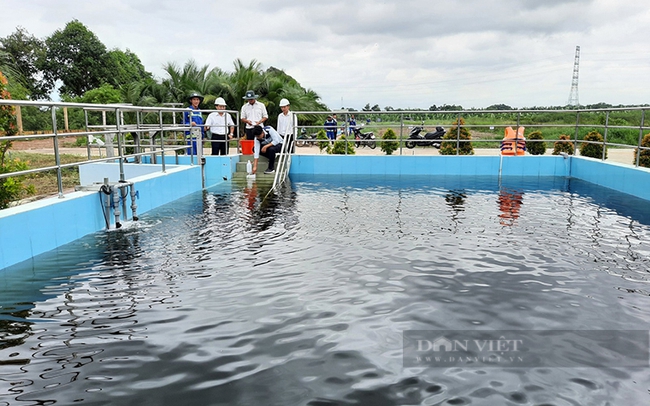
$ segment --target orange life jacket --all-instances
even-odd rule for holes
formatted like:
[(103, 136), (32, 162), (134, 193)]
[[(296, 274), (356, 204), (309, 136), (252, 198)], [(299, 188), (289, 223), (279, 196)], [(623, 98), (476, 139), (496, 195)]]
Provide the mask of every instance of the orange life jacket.
[(526, 150), (526, 144), (524, 134), (524, 127), (518, 127), (516, 134), (512, 127), (511, 127), (505, 127), (505, 135), (501, 143), (501, 155), (524, 155)]

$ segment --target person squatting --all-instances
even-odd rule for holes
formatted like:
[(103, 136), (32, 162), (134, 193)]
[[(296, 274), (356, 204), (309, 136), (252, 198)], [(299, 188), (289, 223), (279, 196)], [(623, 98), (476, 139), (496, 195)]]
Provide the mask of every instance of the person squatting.
[(267, 170), (264, 171), (265, 174), (271, 174), (275, 172), (274, 168), (275, 164), (276, 154), (281, 152), (283, 144), (283, 140), (276, 130), (269, 126), (266, 127), (256, 126), (252, 129), (252, 134), (255, 138), (254, 151), (254, 158), (252, 171), (253, 175), (257, 173), (259, 156), (261, 155), (266, 157), (269, 161)]

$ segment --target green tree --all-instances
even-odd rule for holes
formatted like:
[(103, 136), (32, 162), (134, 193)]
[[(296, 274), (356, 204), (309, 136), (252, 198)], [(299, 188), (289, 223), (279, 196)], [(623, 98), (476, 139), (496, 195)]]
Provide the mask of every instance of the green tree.
[(390, 155), (399, 148), (399, 144), (397, 140), (397, 137), (393, 129), (388, 128), (382, 137), (383, 140), (380, 144), (380, 149), (386, 153), (386, 155)]
[(354, 146), (352, 141), (348, 141), (346, 136), (344, 135), (339, 138), (339, 139), (335, 141), (332, 147), (327, 152), (333, 154), (348, 155), (354, 155), (355, 153)]
[[(639, 165), (643, 167), (650, 168), (650, 149), (643, 149), (639, 151), (639, 148), (635, 148), (634, 160), (633, 164), (636, 165), (637, 156), (639, 159)], [(641, 147), (650, 148), (650, 132), (643, 137), (641, 144)]]
[(125, 84), (120, 87), (123, 102), (139, 106), (157, 106), (172, 102), (168, 87), (152, 78), (148, 78), (140, 81), (132, 82)]
[[(209, 65), (199, 67), (194, 60), (190, 60), (181, 68), (173, 62), (168, 63), (163, 67), (168, 77), (161, 82), (167, 88), (171, 101), (177, 103), (188, 103), (187, 98), (191, 93), (196, 92), (206, 96), (207, 90)], [(209, 106), (209, 101), (204, 99), (201, 108), (210, 108), (214, 106)]]
[[(52, 89), (52, 84), (43, 80), (41, 66), (45, 60), (46, 50), (45, 42), (35, 37), (22, 27), (17, 27), (15, 32), (4, 38), (0, 38), (0, 50), (4, 51), (11, 59), (11, 64), (15, 67), (15, 71), (21, 76), (21, 83), (27, 90), (29, 99), (49, 99), (49, 93)], [(9, 76), (17, 76), (10, 73)], [(4, 68), (3, 71), (8, 72)]]
[(63, 30), (57, 30), (44, 41), (47, 47), (46, 58), (43, 64), (44, 78), (50, 86), (57, 80), (61, 80), (63, 84), (59, 91), (63, 94), (67, 94), (71, 96), (81, 96), (87, 91), (100, 86), (105, 82), (109, 82), (107, 79), (111, 73), (108, 69), (108, 58), (105, 45), (77, 19), (67, 23)]
[(107, 65), (107, 70), (111, 73), (105, 80), (116, 88), (136, 82), (148, 80), (152, 78), (152, 74), (146, 71), (138, 56), (129, 50), (123, 51), (117, 49), (113, 49), (107, 53), (106, 57)]
[[(326, 106), (320, 102), (320, 98), (316, 92), (304, 88), (292, 77), (281, 70), (273, 67), (271, 67), (265, 71), (267, 87), (264, 98), (269, 116), (269, 124), (273, 126), (277, 126), (277, 117), (281, 112), (279, 105), (280, 99), (285, 98), (290, 101), (292, 109), (306, 111), (322, 111), (326, 110)], [(310, 115), (306, 117), (301, 117), (301, 123), (310, 125), (316, 123), (319, 118), (315, 115)]]
[[(15, 177), (10, 178), (0, 178), (0, 210), (8, 207), (9, 203), (19, 198), (26, 189), (22, 183), (22, 179)], [(12, 147), (12, 141), (0, 141), (0, 174), (9, 173), (28, 169), (25, 163), (15, 159), (8, 158), (5, 153)], [(16, 133), (15, 111), (13, 106), (5, 105), (0, 105), (0, 139), (4, 136), (10, 136)], [(11, 95), (6, 89), (8, 82), (4, 75), (0, 71), (0, 99), (10, 99)]]
[(528, 152), (532, 155), (543, 155), (546, 151), (546, 145), (543, 139), (544, 139), (542, 135), (541, 131), (532, 131), (528, 137), (529, 141), (535, 141), (533, 142), (527, 142), (527, 148)]
[[(590, 131), (584, 138), (585, 143), (580, 144), (580, 152), (581, 156), (592, 157), (592, 158), (603, 159), (603, 145), (604, 139), (602, 135), (596, 131)], [(607, 149), (605, 146), (604, 155), (604, 159), (607, 159)]]
[[(443, 140), (448, 140), (441, 143), (441, 146), (439, 151), (441, 155), (464, 155), (475, 155), (471, 141), (471, 134), (468, 129), (464, 126), (465, 122), (463, 118), (459, 118), (456, 125), (449, 130), (443, 137)], [(457, 147), (457, 139), (460, 139), (461, 141), (458, 149)]]
[(260, 97), (260, 101), (264, 102), (264, 97), (267, 93), (268, 86), (267, 77), (258, 61), (252, 59), (246, 66), (240, 59), (236, 59), (233, 63), (235, 68), (234, 71), (227, 80), (226, 85), (223, 90), (228, 97), (225, 101), (232, 100), (232, 105), (229, 104), (229, 108), (236, 110), (240, 110), (244, 103), (243, 96), (247, 90), (254, 90)]
[[(103, 84), (102, 86), (85, 92), (82, 96), (71, 98), (64, 95), (62, 100), (66, 102), (82, 103), (87, 104), (114, 104), (123, 102), (122, 93), (109, 84)], [(80, 109), (68, 109), (68, 123), (70, 128), (77, 129), (84, 129), (86, 122), (84, 111)], [(93, 125), (99, 125), (103, 123), (102, 115), (98, 112), (88, 112), (88, 124)], [(63, 111), (57, 110), (57, 121), (59, 128), (64, 128), (63, 117)], [(114, 112), (106, 112), (107, 123), (114, 124), (116, 120)]]
[(569, 135), (561, 134), (559, 138), (554, 144), (554, 149), (551, 155), (559, 155), (563, 152), (569, 155), (574, 155), (574, 146)]
[(326, 134), (326, 132), (324, 129), (320, 129), (317, 133), (316, 139), (318, 140), (317, 143), (320, 153), (324, 150), (329, 149), (330, 145), (330, 143), (329, 139)]

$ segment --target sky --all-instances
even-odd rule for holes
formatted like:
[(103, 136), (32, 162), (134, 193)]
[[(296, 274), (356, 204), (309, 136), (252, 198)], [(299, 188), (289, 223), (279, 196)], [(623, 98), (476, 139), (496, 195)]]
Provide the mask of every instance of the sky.
[(650, 103), (650, 43), (647, 39), (650, 25), (650, 7), (642, 0), (344, 0), (320, 1), (142, 0), (0, 0), (0, 37), (11, 35), (19, 25), (36, 37), (44, 39), (73, 19), (79, 20), (110, 49), (130, 50), (139, 56), (146, 69), (159, 79), (166, 77), (162, 67), (171, 61), (181, 67), (188, 61), (232, 72), (236, 58), (247, 64), (254, 59), (265, 69), (272, 66), (292, 76), (304, 87), (316, 92), (330, 109), (351, 108), (359, 110), (368, 104), (403, 109), (427, 109), (433, 105), (458, 105), (468, 109), (503, 104), (516, 108), (567, 105), (571, 95), (576, 49), (579, 45), (578, 98), (581, 105), (600, 103), (631, 105)]

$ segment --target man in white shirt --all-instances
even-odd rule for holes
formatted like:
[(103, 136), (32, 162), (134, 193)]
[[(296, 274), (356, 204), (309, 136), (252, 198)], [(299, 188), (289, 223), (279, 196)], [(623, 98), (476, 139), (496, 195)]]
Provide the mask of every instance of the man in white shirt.
[(257, 171), (258, 161), (260, 155), (265, 156), (269, 161), (268, 167), (264, 174), (271, 174), (275, 172), (274, 169), (276, 154), (282, 150), (283, 139), (279, 135), (276, 130), (269, 126), (263, 128), (260, 126), (255, 126), (252, 131), (255, 138), (254, 151), (254, 158), (252, 172), (255, 175)]
[(277, 125), (277, 131), (279, 134), (285, 141), (288, 145), (287, 151), (292, 153), (296, 151), (294, 151), (294, 114), (290, 110), (290, 102), (285, 98), (280, 100), (279, 105), (282, 111), (278, 116)]
[(222, 97), (218, 97), (215, 101), (216, 112), (210, 113), (205, 123), (205, 129), (211, 131), (211, 137), (212, 155), (228, 155), (228, 140), (233, 139), (235, 124), (230, 114), (223, 111), (226, 109), (226, 102)]
[(252, 133), (254, 127), (263, 125), (263, 124), (268, 118), (268, 114), (264, 104), (256, 100), (259, 96), (252, 90), (248, 90), (243, 98), (248, 101), (242, 106), (241, 113), (241, 121), (246, 124), (245, 128), (246, 138), (248, 140), (254, 140), (255, 138)]

